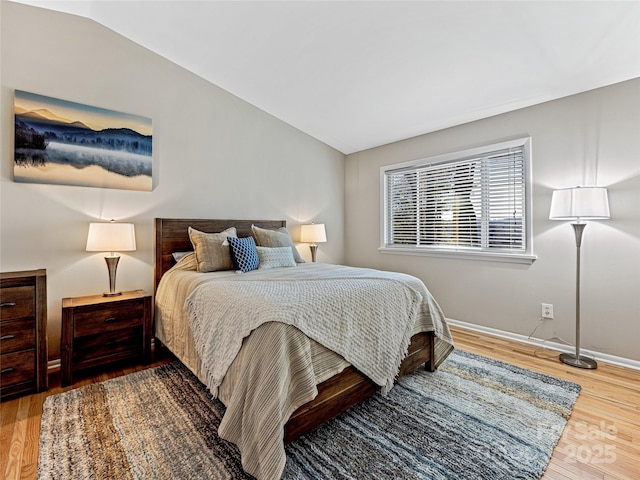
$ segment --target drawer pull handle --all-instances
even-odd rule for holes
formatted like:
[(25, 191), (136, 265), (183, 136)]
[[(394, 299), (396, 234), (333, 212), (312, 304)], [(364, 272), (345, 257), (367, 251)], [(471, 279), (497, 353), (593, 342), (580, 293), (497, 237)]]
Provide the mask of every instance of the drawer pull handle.
[(9, 307), (16, 306), (16, 303), (14, 302), (5, 302), (0, 304), (0, 307)]
[(9, 368), (5, 368), (1, 370), (0, 369), (0, 374), (6, 374), (14, 371), (16, 369), (13, 367), (7, 367)]
[(15, 335), (11, 334), (7, 335), (5, 335), (1, 337), (0, 336), (0, 341), (5, 340), (7, 340), (15, 338)]
[(105, 318), (105, 323), (112, 323), (117, 321), (119, 320), (115, 317), (110, 317), (106, 319)]
[(114, 340), (112, 339), (105, 342), (105, 346), (107, 347), (111, 347), (115, 346), (117, 342)]

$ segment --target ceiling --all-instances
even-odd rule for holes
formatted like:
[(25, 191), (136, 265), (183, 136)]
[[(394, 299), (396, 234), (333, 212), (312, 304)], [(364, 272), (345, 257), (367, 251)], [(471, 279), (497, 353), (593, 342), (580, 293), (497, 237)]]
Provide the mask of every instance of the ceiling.
[(123, 35), (346, 154), (355, 152), (618, 82), (640, 77), (640, 1), (280, 1), (144, 0), (18, 0), (23, 3), (88, 17)]

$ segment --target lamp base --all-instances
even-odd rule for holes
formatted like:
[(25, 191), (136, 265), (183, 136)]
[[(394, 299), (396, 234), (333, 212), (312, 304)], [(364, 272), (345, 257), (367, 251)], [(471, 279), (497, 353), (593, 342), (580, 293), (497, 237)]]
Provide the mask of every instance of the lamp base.
[(559, 355), (560, 361), (571, 366), (579, 368), (588, 369), (597, 369), (597, 362), (593, 359), (580, 356), (581, 357), (576, 357), (576, 355), (568, 353), (563, 353)]
[(103, 296), (106, 297), (110, 297), (122, 295), (122, 293), (121, 291), (117, 291), (115, 292), (107, 292), (103, 293)]
[(103, 294), (104, 297), (120, 296), (123, 293), (120, 291), (116, 291), (116, 279), (117, 265), (121, 257), (113, 253), (110, 255), (104, 257), (108, 267), (109, 277), (110, 291)]

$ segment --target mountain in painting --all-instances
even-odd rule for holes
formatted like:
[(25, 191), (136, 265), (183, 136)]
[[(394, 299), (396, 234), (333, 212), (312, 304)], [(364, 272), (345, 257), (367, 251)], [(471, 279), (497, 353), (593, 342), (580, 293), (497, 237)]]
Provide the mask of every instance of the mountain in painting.
[(44, 124), (49, 122), (57, 124), (65, 124), (74, 126), (80, 128), (90, 129), (90, 127), (79, 121), (74, 121), (58, 116), (46, 109), (31, 110), (19, 109), (23, 112), (14, 112), (24, 121), (25, 117)]
[(47, 109), (29, 110), (23, 110), (20, 114), (16, 107), (15, 114), (16, 128), (20, 128), (23, 132), (25, 127), (44, 137), (46, 143), (53, 142), (71, 145), (76, 145), (93, 148), (128, 152), (148, 156), (152, 155), (152, 137), (148, 135), (143, 135), (129, 128), (108, 128), (100, 130), (94, 130), (82, 122), (69, 120), (54, 114)]

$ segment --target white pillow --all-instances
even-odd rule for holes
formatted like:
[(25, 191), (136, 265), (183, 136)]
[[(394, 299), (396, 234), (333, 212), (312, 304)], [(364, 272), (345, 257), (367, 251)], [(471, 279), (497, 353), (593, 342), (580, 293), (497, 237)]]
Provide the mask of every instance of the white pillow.
[(265, 269), (285, 267), (295, 267), (296, 265), (291, 248), (287, 246), (283, 247), (277, 247), (271, 248), (267, 247), (257, 246), (256, 248), (259, 259), (259, 269)]
[(190, 270), (197, 271), (197, 266), (198, 266), (195, 252), (188, 252), (187, 254), (181, 257), (173, 267), (182, 270)]
[(173, 252), (172, 255), (176, 263), (186, 256), (187, 255), (191, 253), (193, 253), (193, 251), (179, 251), (177, 252)]

